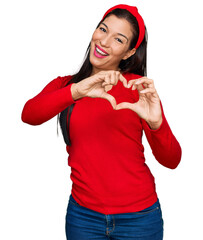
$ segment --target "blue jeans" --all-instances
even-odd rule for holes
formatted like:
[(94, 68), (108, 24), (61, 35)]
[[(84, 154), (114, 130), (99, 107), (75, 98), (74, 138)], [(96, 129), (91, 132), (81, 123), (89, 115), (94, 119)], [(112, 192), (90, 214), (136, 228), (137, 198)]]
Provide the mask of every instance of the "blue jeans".
[(80, 205), (76, 202), (70, 193), (66, 216), (66, 234), (67, 240), (103, 240), (107, 239), (118, 240), (163, 240), (163, 222), (161, 208), (159, 200), (150, 207), (138, 212), (127, 213), (115, 214), (106, 215), (92, 210), (87, 208)]

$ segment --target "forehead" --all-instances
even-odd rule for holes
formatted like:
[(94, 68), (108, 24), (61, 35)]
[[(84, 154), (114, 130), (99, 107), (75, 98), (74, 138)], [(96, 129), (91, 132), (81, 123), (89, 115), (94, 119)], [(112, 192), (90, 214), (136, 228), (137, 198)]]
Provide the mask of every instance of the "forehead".
[(131, 25), (126, 19), (122, 18), (118, 18), (118, 17), (114, 15), (110, 15), (110, 16), (106, 18), (106, 19), (102, 22), (106, 24), (109, 30), (115, 33), (119, 33), (123, 34), (129, 38), (131, 38), (133, 34), (132, 32)]

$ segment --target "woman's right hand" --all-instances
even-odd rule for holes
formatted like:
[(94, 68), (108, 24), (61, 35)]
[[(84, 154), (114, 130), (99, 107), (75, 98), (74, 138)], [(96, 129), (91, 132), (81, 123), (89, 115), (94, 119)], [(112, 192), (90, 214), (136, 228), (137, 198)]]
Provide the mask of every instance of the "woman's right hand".
[(101, 98), (108, 100), (111, 104), (114, 109), (116, 108), (116, 101), (114, 97), (106, 92), (105, 87), (105, 86), (112, 85), (117, 85), (119, 79), (123, 83), (124, 87), (128, 88), (127, 84), (127, 81), (122, 75), (119, 71), (115, 71), (111, 70), (109, 71), (100, 71), (100, 72), (89, 77), (84, 79), (81, 81), (77, 83), (73, 86), (74, 90), (77, 94), (77, 95), (82, 97)]

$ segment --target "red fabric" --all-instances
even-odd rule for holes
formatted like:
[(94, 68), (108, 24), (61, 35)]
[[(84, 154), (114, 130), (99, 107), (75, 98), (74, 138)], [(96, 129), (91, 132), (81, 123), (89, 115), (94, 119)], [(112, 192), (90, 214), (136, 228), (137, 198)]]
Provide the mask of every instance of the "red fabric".
[(140, 45), (144, 38), (145, 34), (145, 27), (144, 22), (142, 17), (138, 12), (138, 11), (137, 7), (133, 6), (131, 6), (123, 4), (118, 4), (120, 5), (117, 5), (113, 7), (108, 10), (107, 11), (104, 15), (102, 19), (103, 20), (108, 13), (109, 13), (113, 10), (118, 8), (123, 9), (125, 9), (129, 11), (137, 20), (139, 28), (139, 35), (138, 40), (136, 44), (135, 49), (137, 49)]
[[(144, 152), (144, 148), (142, 144), (142, 136), (144, 131), (157, 161), (164, 166), (172, 169), (176, 168), (181, 159), (181, 147), (172, 132), (167, 122), (162, 108), (163, 121), (158, 130), (151, 130), (146, 122), (142, 119), (134, 112), (128, 109), (114, 110), (109, 102), (106, 99), (85, 97), (78, 100), (74, 101), (71, 94), (70, 88), (72, 84), (64, 87), (71, 76), (66, 77), (59, 77), (50, 82), (37, 96), (29, 100), (25, 105), (22, 114), (22, 120), (28, 124), (37, 125), (45, 122), (60, 112), (72, 103), (76, 103), (73, 110), (70, 120), (70, 136), (72, 144), (67, 150), (69, 154), (68, 159), (68, 164), (71, 168), (72, 194), (75, 199), (80, 205), (104, 214), (111, 214), (133, 212), (139, 211), (152, 205), (157, 199), (154, 178), (145, 162)], [(133, 102), (138, 101), (139, 97), (137, 90), (126, 89), (120, 81), (108, 93), (115, 97), (117, 104), (124, 101)], [(141, 77), (137, 75), (127, 73), (122, 75), (128, 80)]]

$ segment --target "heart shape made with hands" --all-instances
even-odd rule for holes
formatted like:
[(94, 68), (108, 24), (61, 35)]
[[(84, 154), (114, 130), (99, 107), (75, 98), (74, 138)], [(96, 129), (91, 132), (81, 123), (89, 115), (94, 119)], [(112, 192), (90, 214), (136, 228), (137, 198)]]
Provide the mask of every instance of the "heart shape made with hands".
[[(128, 103), (131, 104), (133, 104), (139, 101), (139, 93), (138, 91), (141, 91), (145, 89), (145, 87), (141, 84), (136, 86), (135, 82), (139, 80), (138, 79), (134, 79), (127, 82), (127, 86), (126, 88), (125, 84), (120, 81), (118, 81), (117, 85), (121, 85), (118, 87), (122, 87), (128, 91), (128, 93), (126, 94), (130, 94), (129, 90), (130, 91), (131, 91), (135, 98), (135, 101), (133, 102), (126, 102), (125, 99), (125, 93), (123, 93), (123, 100), (125, 101), (121, 102), (121, 101), (117, 104), (114, 100), (114, 99), (118, 100), (113, 96), (111, 94), (111, 90), (115, 90), (113, 89), (117, 86), (109, 84), (105, 85), (105, 92), (112, 97), (106, 99), (111, 103), (111, 104), (115, 111), (116, 110), (127, 108), (129, 108)], [(136, 89), (137, 91), (135, 91)]]
[(141, 77), (141, 78), (130, 80), (127, 83), (127, 87), (125, 87), (125, 84), (121, 82), (118, 84), (122, 84), (124, 88), (128, 89), (128, 91), (138, 90), (134, 92), (134, 96), (137, 101), (133, 102), (126, 102), (124, 101), (117, 104), (115, 98), (111, 95), (111, 91), (114, 86), (110, 85), (111, 84), (106, 85), (106, 86), (105, 90), (107, 94), (105, 97), (111, 104), (114, 110), (129, 109), (137, 113), (139, 117), (140, 117), (148, 122), (155, 123), (156, 127), (162, 122), (162, 113), (160, 99), (154, 86), (154, 84), (153, 80), (149, 79), (146, 77)]

